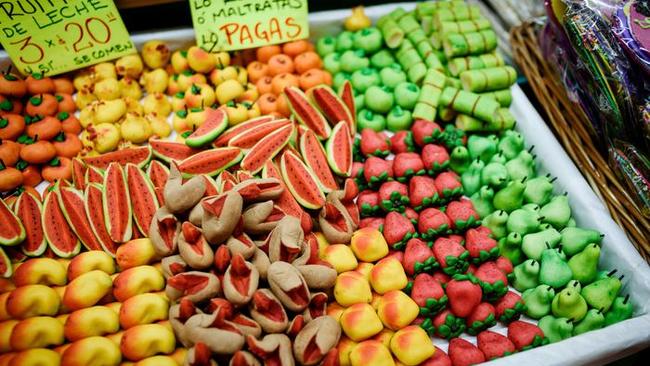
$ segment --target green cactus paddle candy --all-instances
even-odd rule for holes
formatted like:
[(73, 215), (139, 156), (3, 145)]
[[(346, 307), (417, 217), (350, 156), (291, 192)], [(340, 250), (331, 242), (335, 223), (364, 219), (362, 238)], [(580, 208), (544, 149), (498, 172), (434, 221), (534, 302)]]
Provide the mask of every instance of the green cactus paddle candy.
[[(492, 203), (494, 195), (494, 190), (487, 186), (483, 186), (476, 192), (470, 197), (473, 205), (476, 212), (481, 218), (485, 217), (494, 211)], [(466, 196), (468, 194), (465, 192)]]
[(597, 244), (593, 243), (586, 246), (584, 250), (576, 254), (569, 259), (568, 264), (572, 271), (574, 279), (578, 281), (583, 285), (587, 285), (595, 280), (597, 275), (597, 269), (601, 250)]
[(457, 116), (457, 112), (450, 108), (445, 106), (439, 105), (438, 104), (437, 111), (437, 115), (440, 120), (444, 122), (450, 122), (454, 120)]
[(605, 313), (605, 325), (609, 326), (618, 322), (629, 319), (633, 314), (634, 309), (632, 304), (629, 300), (629, 294), (624, 297), (617, 297), (612, 304), (610, 310)]
[[(464, 114), (458, 114), (456, 117), (455, 124), (457, 128), (467, 131), (478, 132), (494, 132), (513, 128), (515, 121), (514, 117), (507, 108), (499, 108), (491, 122), (487, 122)], [(488, 98), (492, 97), (485, 97)]]
[[(568, 202), (568, 197), (565, 195), (560, 195), (552, 198), (548, 204), (543, 205), (540, 211), (540, 214), (543, 218), (543, 222), (551, 224), (554, 227), (559, 230), (563, 229), (566, 225), (571, 217), (571, 209)], [(570, 243), (571, 239), (566, 242)]]
[(469, 70), (474, 70), (501, 66), (505, 65), (505, 61), (501, 55), (495, 52), (493, 53), (487, 53), (476, 56), (471, 56), (457, 57), (450, 60), (447, 66), (449, 71), (452, 76), (457, 76), (464, 71)]
[(518, 232), (509, 233), (506, 237), (499, 239), (498, 245), (501, 255), (507, 258), (511, 261), (513, 265), (517, 265), (523, 262), (525, 258), (523, 253), (521, 250), (522, 237)]
[(506, 227), (507, 222), (508, 218), (508, 213), (502, 210), (497, 210), (482, 219), (482, 225), (490, 229), (494, 238), (499, 239), (506, 237), (508, 234)]
[(622, 285), (621, 279), (614, 277), (608, 277), (596, 281), (586, 286), (582, 289), (581, 294), (589, 305), (590, 307), (603, 310), (606, 313), (612, 305), (618, 294)]
[(579, 323), (575, 324), (573, 331), (573, 336), (577, 335), (602, 328), (605, 324), (605, 317), (602, 311), (598, 309), (591, 309), (587, 311), (585, 316)]
[[(597, 230), (586, 229), (575, 227), (566, 227), (561, 232), (561, 240), (564, 252), (569, 256), (575, 255), (583, 250), (590, 243), (600, 244), (603, 236)], [(567, 209), (563, 206), (561, 206), (563, 210)], [(560, 198), (565, 196), (556, 196)], [(549, 211), (550, 209), (545, 210)]]
[(543, 284), (527, 290), (522, 293), (522, 298), (527, 307), (526, 313), (530, 318), (539, 319), (549, 314), (550, 314), (552, 301), (555, 296), (555, 290), (551, 287)]
[(360, 93), (364, 93), (369, 87), (374, 86), (380, 86), (382, 81), (378, 72), (373, 68), (367, 67), (353, 72), (351, 76), (350, 80), (354, 89)]
[(416, 84), (409, 82), (403, 82), (396, 85), (394, 90), (395, 100), (396, 104), (404, 109), (413, 110), (416, 104), (420, 94), (420, 88)]
[(492, 30), (480, 30), (482, 31), (467, 33), (448, 33), (444, 35), (443, 42), (443, 48), (447, 58), (452, 58), (461, 56), (476, 55), (490, 52), (496, 49), (497, 43), (497, 38), (496, 33)]
[(425, 76), (427, 71), (427, 66), (423, 61), (417, 50), (414, 47), (411, 41), (405, 38), (402, 42), (398, 50), (395, 55), (398, 61), (406, 71), (409, 81), (419, 84)]
[(387, 47), (393, 49), (399, 46), (402, 42), (404, 38), (404, 32), (398, 25), (390, 16), (386, 15), (378, 19), (377, 23), (377, 27), (381, 30), (382, 35)]
[(486, 98), (474, 93), (449, 87), (445, 87), (440, 96), (439, 104), (448, 106), (460, 113), (475, 117), (489, 123), (493, 122), (500, 107), (498, 103), (494, 99)]
[(570, 319), (564, 318), (556, 318), (551, 315), (548, 315), (539, 320), (538, 326), (544, 333), (545, 337), (547, 337), (550, 343), (558, 342), (567, 338), (571, 337), (573, 330), (573, 324)]
[(550, 246), (552, 248), (556, 247), (560, 243), (561, 235), (558, 231), (553, 228), (549, 228), (538, 232), (525, 235), (522, 242), (522, 250), (527, 257), (537, 260), (541, 259), (542, 252)]
[(460, 74), (460, 79), (464, 90), (470, 91), (478, 93), (504, 89), (508, 88), (515, 83), (517, 76), (515, 69), (510, 66), (500, 66), (498, 67), (486, 68), (482, 69), (465, 71)]
[(550, 248), (550, 245), (549, 248), (544, 250), (541, 255), (540, 263), (539, 282), (557, 289), (565, 286), (568, 282), (572, 280), (573, 275), (571, 269), (568, 265), (565, 258), (558, 248)]
[[(526, 290), (535, 288), (539, 283), (538, 278), (540, 267), (539, 262), (533, 259), (529, 259), (514, 267), (513, 272), (511, 275), (512, 280), (511, 282), (514, 288), (521, 292)], [(551, 297), (554, 296), (554, 291)]]
[(412, 121), (411, 111), (405, 110), (399, 106), (394, 106), (390, 111), (386, 117), (386, 125), (388, 130), (393, 131), (407, 130), (411, 127)]
[(526, 184), (525, 177), (524, 179), (511, 181), (503, 188), (496, 193), (493, 201), (494, 209), (503, 210), (509, 213), (521, 207), (523, 203), (523, 194)]
[(585, 300), (580, 294), (580, 289), (572, 286), (568, 286), (558, 293), (557, 293), (553, 299), (551, 306), (551, 310), (554, 316), (568, 318), (575, 322), (581, 321), (587, 313), (588, 308)]

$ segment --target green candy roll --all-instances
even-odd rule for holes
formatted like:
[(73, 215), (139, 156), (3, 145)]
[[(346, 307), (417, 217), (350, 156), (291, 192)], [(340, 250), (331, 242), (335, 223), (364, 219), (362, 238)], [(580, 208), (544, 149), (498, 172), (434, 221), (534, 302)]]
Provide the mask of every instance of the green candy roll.
[(449, 122), (453, 120), (457, 117), (457, 112), (450, 108), (445, 106), (439, 105), (437, 109), (437, 114), (440, 120), (444, 122)]
[(462, 72), (468, 70), (474, 70), (493, 67), (504, 66), (505, 62), (501, 55), (495, 52), (480, 55), (478, 56), (473, 56), (459, 57), (451, 59), (448, 64), (448, 68), (451, 75), (458, 76)]
[(490, 98), (494, 99), (502, 106), (500, 107), (506, 108), (510, 106), (512, 102), (512, 95), (510, 89), (507, 89), (491, 91), (491, 92), (480, 93), (480, 95)]
[(486, 18), (482, 17), (477, 18), (453, 22), (442, 21), (436, 30), (442, 34), (451, 33), (465, 33), (474, 32), (487, 29), (491, 29), (491, 23)]
[(444, 70), (444, 66), (440, 60), (433, 51), (427, 55), (424, 60), (425, 65), (430, 69), (435, 69), (440, 71)]
[(469, 115), (489, 123), (493, 121), (500, 106), (494, 99), (486, 98), (474, 93), (450, 87), (444, 87), (438, 103), (450, 107), (460, 113)]
[(397, 21), (399, 26), (407, 35), (407, 37), (410, 32), (422, 31), (420, 25), (417, 21), (413, 16), (405, 15), (404, 15)]
[(427, 35), (431, 34), (434, 30), (432, 22), (432, 16), (428, 15), (426, 15), (419, 18), (421, 19), (420, 23), (421, 27), (425, 34)]
[(454, 87), (452, 88), (460, 89), (462, 88), (462, 84), (460, 80), (456, 78), (448, 76), (447, 75), (445, 82), (445, 86)]
[(480, 9), (475, 5), (462, 4), (453, 7), (447, 8), (438, 9), (433, 15), (434, 26), (435, 25), (437, 29), (440, 29), (442, 22), (455, 22), (472, 19), (476, 19), (481, 17)]
[(409, 81), (410, 81), (414, 83), (419, 84), (421, 80), (425, 77), (427, 70), (427, 68), (425, 64), (421, 62), (418, 63), (413, 65), (407, 70), (407, 74)]
[(514, 118), (507, 108), (500, 108), (496, 113), (494, 121), (489, 122), (485, 122), (479, 119), (463, 114), (459, 114), (456, 116), (455, 125), (456, 127), (465, 131), (480, 132), (493, 132), (511, 129), (514, 127), (515, 120)]
[(412, 119), (425, 119), (431, 121), (435, 119), (436, 113), (436, 108), (432, 106), (422, 102), (418, 102), (415, 106), (412, 115)]
[(465, 4), (465, 0), (442, 0), (438, 1), (422, 2), (417, 3), (415, 11), (419, 19), (425, 16), (430, 16), (437, 10), (443, 8), (450, 8), (461, 5)]
[(510, 87), (515, 83), (517, 76), (515, 69), (510, 66), (502, 66), (498, 67), (489, 68), (465, 71), (460, 74), (460, 78), (463, 88), (463, 89), (477, 93), (489, 91), (505, 89)]
[(428, 69), (423, 80), (419, 97), (413, 113), (413, 118), (421, 118), (431, 120), (435, 119), (440, 97), (446, 82), (446, 76), (440, 71), (433, 69)]
[(400, 7), (398, 7), (388, 14), (388, 16), (396, 22), (397, 22), (403, 17), (409, 14), (410, 13)]
[(433, 50), (433, 54), (441, 63), (442, 65), (447, 64), (447, 58), (445, 55), (443, 50), (439, 49), (435, 49)]
[(399, 46), (402, 42), (404, 38), (404, 33), (395, 21), (388, 15), (379, 18), (377, 22), (377, 26), (380, 30), (383, 36), (385, 42), (388, 48), (395, 48)]
[(429, 41), (433, 48), (438, 50), (442, 49), (443, 45), (443, 34), (437, 31), (433, 31), (429, 36)]
[(445, 34), (443, 41), (443, 48), (447, 57), (451, 58), (460, 56), (475, 55), (481, 54), (493, 51), (497, 45), (497, 38), (495, 32), (492, 30), (483, 30), (478, 32), (464, 33), (453, 33)]

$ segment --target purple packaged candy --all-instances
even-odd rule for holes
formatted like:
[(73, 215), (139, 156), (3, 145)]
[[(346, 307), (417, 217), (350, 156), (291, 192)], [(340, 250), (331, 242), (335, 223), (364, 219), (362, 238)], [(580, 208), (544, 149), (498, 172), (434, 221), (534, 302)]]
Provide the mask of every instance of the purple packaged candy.
[(628, 1), (618, 8), (613, 17), (614, 33), (618, 41), (628, 54), (631, 59), (643, 69), (646, 74), (650, 75), (650, 6), (648, 6), (648, 2)]

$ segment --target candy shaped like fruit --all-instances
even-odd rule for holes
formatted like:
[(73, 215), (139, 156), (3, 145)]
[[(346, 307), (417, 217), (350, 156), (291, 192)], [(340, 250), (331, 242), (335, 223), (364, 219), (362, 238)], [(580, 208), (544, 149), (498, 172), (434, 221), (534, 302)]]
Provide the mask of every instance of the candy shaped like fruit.
[(369, 228), (364, 228), (356, 231), (352, 237), (350, 246), (356, 257), (365, 262), (373, 262), (382, 258), (388, 254), (388, 246), (383, 236), (378, 230)]
[(340, 274), (337, 278), (334, 288), (334, 296), (337, 302), (343, 306), (348, 306), (360, 303), (369, 303), (372, 299), (372, 295), (369, 282), (362, 273), (354, 271), (349, 271)]
[(146, 41), (142, 48), (142, 53), (141, 51), (142, 58), (146, 66), (152, 69), (159, 68), (166, 66), (170, 59), (171, 53), (168, 46), (163, 41), (157, 40)]
[(196, 72), (206, 74), (213, 70), (217, 63), (216, 59), (213, 54), (209, 53), (197, 46), (191, 46), (187, 51), (187, 62), (190, 68)]
[(109, 275), (111, 275), (116, 272), (115, 263), (113, 259), (108, 253), (101, 251), (88, 251), (80, 254), (74, 257), (68, 264), (67, 269), (68, 280), (71, 281), (88, 272), (95, 270), (99, 270), (104, 272)]
[(77, 277), (67, 285), (62, 301), (66, 308), (73, 310), (80, 309), (95, 305), (105, 296), (109, 293), (113, 285), (111, 277), (105, 272), (98, 270), (93, 270)]
[(102, 80), (95, 83), (93, 91), (99, 100), (113, 100), (121, 97), (121, 86), (117, 79), (112, 78), (108, 78)]
[(143, 143), (149, 139), (153, 134), (153, 130), (148, 120), (141, 116), (129, 113), (126, 117), (124, 121), (120, 126), (120, 132), (122, 137), (126, 140), (133, 143), (139, 144)]
[(402, 363), (406, 365), (418, 365), (430, 357), (433, 356), (436, 350), (428, 335), (420, 326), (412, 325), (396, 331), (390, 342), (390, 348), (392, 352), (398, 359)]
[(398, 259), (394, 257), (386, 257), (373, 266), (369, 277), (371, 286), (377, 293), (382, 294), (397, 290), (403, 289), (407, 285), (408, 281), (402, 265)]
[(118, 75), (124, 77), (129, 77), (135, 79), (139, 78), (143, 70), (143, 65), (142, 60), (138, 53), (130, 55), (124, 56), (119, 59), (115, 62), (115, 70)]
[(347, 337), (357, 342), (365, 340), (379, 333), (383, 328), (383, 324), (375, 311), (371, 305), (366, 303), (359, 303), (349, 307), (343, 311), (340, 320), (341, 326)]
[(380, 297), (377, 303), (377, 312), (379, 317), (384, 325), (385, 326), (393, 330), (398, 330), (405, 327), (415, 320), (419, 313), (419, 307), (410, 297), (403, 292), (398, 290), (394, 290), (386, 293)]

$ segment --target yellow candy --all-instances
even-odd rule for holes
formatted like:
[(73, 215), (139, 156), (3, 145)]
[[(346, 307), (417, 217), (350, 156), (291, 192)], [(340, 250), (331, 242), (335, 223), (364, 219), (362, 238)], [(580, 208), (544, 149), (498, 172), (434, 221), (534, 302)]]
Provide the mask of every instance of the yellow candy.
[(339, 353), (339, 360), (340, 366), (350, 366), (351, 364), (350, 358), (350, 354), (352, 350), (358, 343), (353, 341), (344, 335), (342, 335), (337, 346)]
[(381, 342), (374, 340), (369, 340), (357, 344), (352, 350), (350, 354), (351, 365), (354, 366), (370, 365), (377, 366), (394, 366), (395, 364), (389, 350)]
[[(62, 364), (66, 366), (75, 366), (94, 365), (98, 364), (110, 366), (115, 365), (119, 365), (121, 360), (121, 355), (119, 347), (108, 338), (97, 336), (93, 336), (76, 341), (66, 348), (62, 355)], [(96, 362), (101, 359), (101, 363)]]
[(340, 320), (341, 326), (345, 334), (351, 339), (355, 341), (361, 341), (370, 338), (383, 330), (383, 325), (374, 309), (368, 304), (363, 303), (354, 305), (346, 309), (341, 316)]
[(397, 258), (392, 256), (380, 260), (372, 269), (370, 276), (370, 282), (374, 290), (380, 294), (384, 294), (393, 290), (401, 290), (409, 283), (401, 263)]
[(153, 261), (156, 256), (153, 244), (149, 238), (140, 238), (131, 240), (119, 246), (116, 253), (116, 261), (123, 272), (126, 269), (142, 265), (146, 265)]
[(70, 262), (67, 268), (68, 274), (68, 279), (71, 281), (83, 274), (84, 274), (93, 270), (98, 270), (106, 273), (109, 275), (115, 274), (116, 270), (114, 260), (110, 255), (103, 251), (90, 251), (79, 254), (73, 258)]
[(407, 295), (404, 292), (397, 290), (385, 293), (379, 301), (377, 311), (379, 317), (385, 326), (393, 330), (398, 330), (412, 323), (419, 314), (419, 306)]
[(357, 260), (352, 251), (347, 245), (341, 244), (333, 244), (335, 245), (330, 245), (324, 249), (324, 254), (323, 259), (328, 262), (336, 269), (338, 273), (354, 270), (358, 264)]
[(327, 315), (332, 317), (333, 318), (338, 321), (340, 320), (341, 315), (345, 309), (345, 308), (341, 306), (337, 303), (336, 302), (332, 302), (327, 305)]
[(374, 264), (365, 262), (361, 262), (356, 268), (355, 271), (361, 273), (366, 279), (366, 280), (370, 281), (370, 278), (371, 272), (374, 266)]
[(94, 306), (88, 308), (77, 310), (70, 314), (65, 323), (65, 336), (70, 341), (74, 341), (93, 336), (100, 336), (117, 332), (120, 325), (118, 315), (111, 309), (105, 306)]
[(126, 300), (121, 307), (119, 315), (119, 321), (122, 329), (127, 329), (137, 325), (151, 323), (168, 318), (168, 314), (169, 302), (163, 297), (157, 294), (151, 293), (144, 293), (132, 297)]
[(380, 301), (382, 297), (382, 296), (375, 292), (372, 292), (372, 296), (371, 305), (376, 311), (378, 309)]
[(325, 250), (330, 244), (322, 232), (316, 232), (315, 235), (317, 240), (319, 253), (319, 257), (324, 260), (325, 254)]
[(20, 322), (17, 320), (10, 319), (12, 320), (7, 320), (0, 322), (0, 354), (8, 352), (12, 350), (10, 343), (10, 338), (14, 327)]
[(350, 245), (353, 252), (359, 260), (367, 262), (374, 262), (386, 256), (389, 252), (388, 246), (383, 236), (379, 230), (371, 228), (363, 228), (358, 230), (353, 234)]
[(134, 364), (134, 366), (178, 366), (179, 364), (172, 357), (168, 356), (158, 355), (159, 356), (154, 356), (141, 360)]
[(42, 348), (35, 348), (16, 353), (14, 357), (10, 361), (9, 365), (32, 366), (59, 366), (61, 363), (61, 358), (60, 354), (53, 350)]
[(13, 279), (16, 286), (21, 286), (35, 284), (39, 284), (48, 286), (57, 285), (65, 285), (67, 278), (66, 271), (63, 265), (51, 258), (33, 258), (18, 266), (15, 270)]
[(158, 324), (145, 324), (135, 326), (125, 331), (121, 339), (120, 348), (125, 358), (134, 361), (138, 361), (155, 355), (161, 353), (168, 354), (174, 351), (176, 342), (173, 332), (166, 326)]
[(12, 350), (18, 351), (35, 348), (43, 348), (51, 346), (57, 346), (64, 343), (64, 327), (56, 318), (43, 316), (41, 317), (35, 317), (23, 320), (14, 327), (11, 335), (10, 342)]
[(396, 332), (390, 342), (390, 348), (393, 354), (397, 357), (399, 361), (408, 366), (420, 364), (435, 354), (435, 347), (426, 332), (420, 327), (415, 325), (413, 326), (409, 326)]
[(94, 305), (111, 291), (112, 287), (112, 281), (110, 275), (103, 271), (99, 270), (93, 270), (77, 277), (67, 285), (63, 298), (63, 303), (68, 309), (73, 310), (86, 308)]
[(42, 285), (26, 285), (18, 288), (9, 293), (6, 304), (6, 311), (12, 317), (18, 319), (23, 319), (42, 315), (53, 316), (58, 313), (60, 302), (60, 298), (56, 291), (49, 287)]
[(381, 342), (385, 347), (389, 348), (390, 346), (390, 342), (395, 332), (389, 329), (385, 328), (379, 334), (375, 335), (372, 339)]
[(372, 300), (372, 295), (369, 282), (360, 273), (352, 271), (342, 273), (337, 277), (334, 289), (334, 296), (336, 300), (340, 305), (345, 307), (360, 303), (368, 303)]

